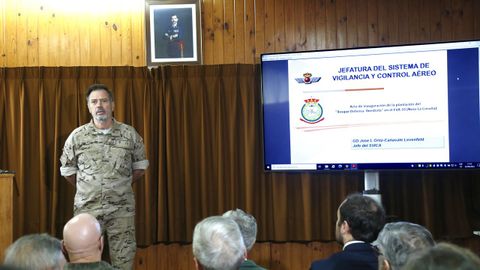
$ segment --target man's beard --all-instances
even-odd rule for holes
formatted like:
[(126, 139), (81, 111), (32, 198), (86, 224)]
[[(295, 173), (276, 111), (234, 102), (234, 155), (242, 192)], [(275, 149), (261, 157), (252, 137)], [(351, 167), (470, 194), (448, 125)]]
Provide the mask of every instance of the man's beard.
[(94, 119), (100, 122), (106, 122), (108, 120), (108, 116), (106, 115), (96, 115), (95, 114)]

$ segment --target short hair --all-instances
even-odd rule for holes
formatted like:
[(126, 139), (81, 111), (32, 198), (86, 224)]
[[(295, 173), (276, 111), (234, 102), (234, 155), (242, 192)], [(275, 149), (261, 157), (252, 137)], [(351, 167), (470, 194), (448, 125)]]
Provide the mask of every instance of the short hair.
[(371, 243), (377, 238), (379, 232), (385, 223), (385, 212), (382, 206), (376, 201), (370, 197), (356, 193), (348, 196), (339, 208), (340, 218), (340, 222), (346, 221), (349, 225), (350, 231), (354, 239)]
[(247, 250), (250, 250), (253, 246), (255, 244), (257, 232), (257, 225), (255, 217), (247, 213), (240, 209), (231, 210), (224, 213), (223, 216), (233, 219), (238, 225), (242, 235), (243, 239), (245, 245)]
[(244, 255), (246, 250), (240, 230), (236, 222), (229, 218), (220, 216), (212, 216), (204, 219), (195, 226), (192, 246), (193, 254), (197, 261), (205, 268), (211, 270), (230, 270), (237, 269), (244, 260)]
[(448, 270), (452, 269), (459, 270), (475, 270), (480, 269), (480, 258), (470, 250), (458, 246), (450, 243), (440, 243), (411, 257), (403, 269), (408, 270), (425, 270), (423, 269), (432, 270)]
[(411, 255), (435, 245), (435, 242), (431, 233), (424, 227), (418, 224), (407, 222), (394, 222), (392, 223), (387, 223), (380, 232), (376, 241), (375, 244), (388, 262), (393, 270), (402, 269)]
[(113, 102), (114, 100), (113, 94), (112, 92), (106, 85), (102, 84), (93, 84), (89, 86), (86, 93), (86, 98), (87, 104), (88, 104), (90, 93), (97, 90), (103, 90), (107, 92), (109, 96), (110, 101)]
[(61, 241), (45, 233), (41, 234), (32, 234), (23, 236), (17, 239), (14, 243), (9, 246), (5, 252), (4, 264), (7, 266), (11, 266), (26, 269), (62, 269), (65, 259), (62, 249)]

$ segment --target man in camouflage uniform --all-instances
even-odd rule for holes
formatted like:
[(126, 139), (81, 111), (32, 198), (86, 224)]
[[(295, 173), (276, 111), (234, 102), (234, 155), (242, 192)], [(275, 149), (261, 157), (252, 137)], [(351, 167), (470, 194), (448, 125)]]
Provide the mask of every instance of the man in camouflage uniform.
[(89, 213), (96, 217), (107, 235), (108, 239), (111, 262), (114, 267), (122, 269), (132, 269), (136, 250), (135, 229), (134, 223), (135, 207), (134, 195), (131, 184), (144, 175), (149, 164), (146, 158), (145, 150), (142, 138), (133, 127), (117, 121), (113, 117), (114, 104), (112, 92), (104, 85), (95, 84), (89, 87), (86, 97), (88, 109), (93, 118), (91, 122), (75, 129), (66, 140), (61, 158), (61, 173), (72, 185), (76, 186), (76, 193), (74, 201), (74, 214)]

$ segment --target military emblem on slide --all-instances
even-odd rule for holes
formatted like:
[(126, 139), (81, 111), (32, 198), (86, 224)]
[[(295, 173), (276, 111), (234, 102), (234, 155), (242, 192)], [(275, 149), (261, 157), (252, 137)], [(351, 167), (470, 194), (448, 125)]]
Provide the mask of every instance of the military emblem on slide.
[(300, 118), (300, 120), (306, 123), (310, 124), (314, 124), (324, 120), (323, 115), (323, 109), (319, 102), (319, 99), (314, 98), (304, 99), (305, 103), (301, 109), (301, 114), (302, 118)]
[(322, 77), (312, 77), (312, 74), (308, 72), (303, 74), (303, 78), (295, 78), (295, 79), (298, 83), (309, 84), (318, 82), (321, 78)]

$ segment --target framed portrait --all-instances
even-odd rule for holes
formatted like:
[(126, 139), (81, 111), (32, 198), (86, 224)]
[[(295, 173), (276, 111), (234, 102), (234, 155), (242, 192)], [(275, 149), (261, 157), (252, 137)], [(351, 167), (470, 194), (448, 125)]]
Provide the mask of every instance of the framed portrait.
[(199, 0), (146, 0), (147, 59), (148, 66), (152, 66), (171, 63), (184, 64), (190, 63), (197, 64), (201, 64), (202, 60), (201, 53), (201, 30), (200, 7)]

